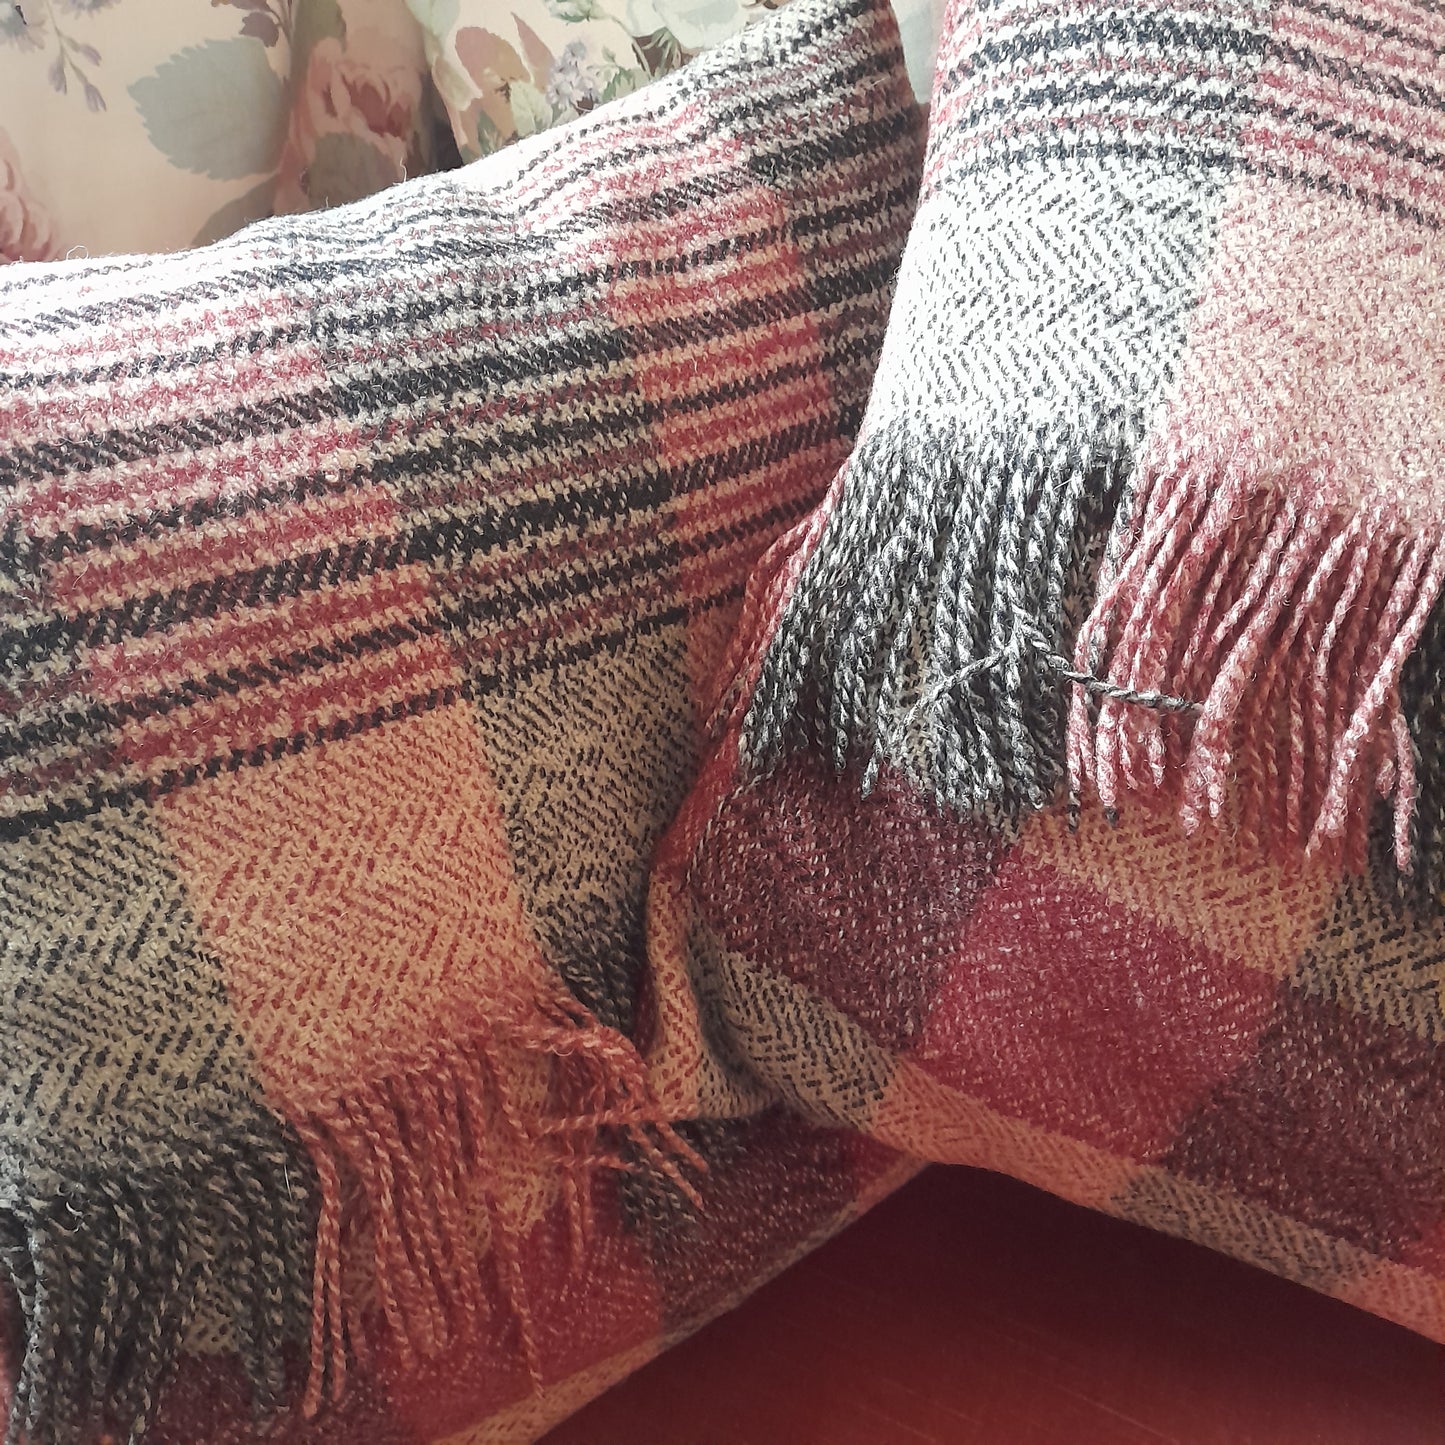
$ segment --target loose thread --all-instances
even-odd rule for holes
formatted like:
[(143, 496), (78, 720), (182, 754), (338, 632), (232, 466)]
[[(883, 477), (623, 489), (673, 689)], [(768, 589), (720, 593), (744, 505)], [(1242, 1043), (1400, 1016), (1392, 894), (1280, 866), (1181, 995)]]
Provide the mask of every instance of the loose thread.
[(1053, 651), (1046, 641), (1020, 623), (1007, 645), (948, 674), (929, 685), (904, 715), (903, 724), (905, 731), (918, 716), (946, 695), (975, 677), (1018, 658), (1025, 647), (1033, 649), (1057, 676), (1090, 692), (1125, 704), (1168, 712), (1197, 714), (1203, 711), (1204, 703), (1155, 691), (1128, 688), (1076, 669), (1062, 656)]

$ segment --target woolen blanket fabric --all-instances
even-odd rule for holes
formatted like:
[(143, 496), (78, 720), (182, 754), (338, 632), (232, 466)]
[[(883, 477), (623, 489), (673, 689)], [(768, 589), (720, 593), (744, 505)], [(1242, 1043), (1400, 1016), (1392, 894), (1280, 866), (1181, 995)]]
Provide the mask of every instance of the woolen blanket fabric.
[(1115, 809), (1131, 796), (1175, 795), (1187, 828), (1213, 818), (1285, 855), (1340, 856), (1359, 867), (1376, 795), (1394, 803), (1397, 861), (1409, 869), (1419, 772), (1399, 682), (1445, 576), (1439, 458), (1445, 434), (1445, 172), (1445, 23), (1431, 7), (1247, 3), (1078, 5), (1003, 1), (954, 8), (940, 64), (926, 181), (863, 439), (828, 503), (779, 569), (780, 615), (752, 692), (745, 740), (751, 758), (775, 757), (784, 737), (821, 733), (837, 760), (902, 768), (949, 806), (982, 815), (1042, 808), (1067, 784)]
[(1443, 441), (1445, 429), (1445, 18), (1425, 5), (954, 0), (940, 51), (923, 191), (863, 432), (823, 504), (770, 552), (749, 587), (717, 749), (660, 853), (648, 906), (656, 991), (695, 989), (699, 1021), (674, 1012), (649, 1061), (670, 1112), (744, 1110), (759, 1092), (926, 1157), (997, 1167), (1078, 1201), (1226, 1250), (1445, 1340), (1445, 927), (1438, 902)]
[[(694, 1179), (702, 1207), (649, 1188), (615, 1188), (617, 1176), (593, 1175), (591, 1229), (580, 1254), (573, 1248), (565, 1209), (554, 1203), (518, 1242), (518, 1277), (526, 1288), (532, 1331), (542, 1368), (540, 1385), (530, 1381), (517, 1344), (515, 1322), (492, 1270), (483, 1269), (483, 1329), (432, 1360), (407, 1368), (384, 1353), (364, 1374), (354, 1371), (344, 1398), (308, 1419), (299, 1409), (265, 1421), (255, 1418), (251, 1388), (235, 1355), (185, 1351), (163, 1387), (144, 1445), (531, 1445), (555, 1424), (749, 1293), (844, 1226), (921, 1167), (853, 1131), (820, 1128), (775, 1107), (750, 1119), (680, 1127), (708, 1168)], [(0, 1363), (9, 1378), (12, 1342), (0, 1331)]]
[(526, 1241), (561, 1209), (583, 1260), (601, 1196), (697, 1201), (705, 1158), (669, 1128), (634, 1045), (646, 858), (692, 777), (697, 721), (752, 562), (815, 502), (857, 433), (919, 180), (923, 136), (889, 8), (876, 0), (802, 0), (648, 91), (486, 161), (320, 216), (275, 220), (191, 254), (7, 268), (0, 283), (0, 1258), (24, 1319), (9, 1438), (48, 1445), (141, 1435), (178, 1350), (240, 1356), (259, 1411), (339, 1409), (350, 1378), (413, 1373), (478, 1341), (514, 1350), (535, 1383), (550, 1371), (526, 1296)]

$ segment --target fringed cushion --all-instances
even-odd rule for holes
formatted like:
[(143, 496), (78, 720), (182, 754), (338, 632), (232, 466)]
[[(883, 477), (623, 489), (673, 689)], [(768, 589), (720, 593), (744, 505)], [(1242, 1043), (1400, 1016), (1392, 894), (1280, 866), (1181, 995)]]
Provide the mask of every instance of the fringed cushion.
[(925, 185), (863, 439), (828, 503), (781, 566), (776, 625), (751, 699), (746, 746), (760, 760), (815, 726), (837, 760), (900, 767), (942, 802), (977, 815), (1039, 809), (1069, 785), (1115, 809), (1132, 795), (1171, 795), (1189, 826), (1213, 818), (1284, 854), (1338, 855), (1359, 866), (1376, 796), (1395, 803), (1399, 861), (1408, 867), (1417, 772), (1398, 684), (1445, 576), (1438, 460), (1445, 440), (1445, 62), (1445, 25), (1428, 6), (1370, 7), (1346, 17), (1308, 5), (1146, 3), (1055, 5), (955, 5), (939, 72)]
[(745, 1077), (809, 1112), (925, 1156), (1001, 1168), (1071, 1198), (1225, 1250), (1445, 1339), (1445, 923), (1432, 888), (1398, 889), (1396, 874), (1430, 877), (1440, 838), (1442, 490), (1445, 415), (1445, 19), (1429, 6), (955, 2), (941, 48), (922, 198), (861, 439), (822, 505), (774, 548), (750, 584), (721, 744), (661, 853), (649, 903), (658, 990), (694, 981), (706, 1029), (678, 1021), (652, 1059), (679, 1112), (717, 1077)]
[(332, 214), (270, 222), (191, 254), (7, 269), (0, 282), (0, 1256), (24, 1320), (10, 1435), (46, 1445), (141, 1433), (182, 1344), (241, 1355), (261, 1410), (335, 1403), (358, 1371), (409, 1372), (492, 1339), (492, 1283), (513, 1305), (510, 1339), (534, 1381), (555, 1369), (531, 1327), (519, 1249), (558, 1200), (585, 1245), (595, 1173), (656, 1172), (681, 1199), (696, 1189), (689, 1151), (667, 1127), (633, 1043), (646, 855), (691, 778), (696, 716), (751, 563), (814, 503), (857, 430), (918, 181), (922, 138), (892, 19), (882, 0), (805, 0), (646, 92), (454, 175), (425, 178)]

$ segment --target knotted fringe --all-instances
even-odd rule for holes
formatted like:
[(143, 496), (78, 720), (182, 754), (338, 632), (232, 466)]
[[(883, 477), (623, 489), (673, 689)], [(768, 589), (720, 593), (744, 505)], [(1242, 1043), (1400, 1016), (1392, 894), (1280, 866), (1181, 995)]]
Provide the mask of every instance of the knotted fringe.
[(872, 432), (850, 459), (823, 505), (774, 548), (752, 579), (731, 661), (733, 706), (743, 707), (743, 759), (765, 769), (789, 746), (812, 746), (842, 765), (861, 761), (866, 790), (884, 762), (900, 769), (947, 807), (1004, 821), (1054, 801), (1066, 777), (1075, 798), (1091, 793), (1113, 811), (1134, 791), (1177, 795), (1186, 828), (1220, 819), (1261, 849), (1366, 869), (1374, 799), (1393, 803), (1395, 868), (1409, 874), (1422, 847), (1429, 878), (1441, 880), (1435, 857), (1445, 839), (1445, 771), (1423, 762), (1435, 745), (1420, 729), (1445, 713), (1445, 625), (1420, 639), (1445, 579), (1445, 528), (1433, 520), (1403, 521), (1397, 507), (1346, 508), (1316, 478), (1282, 479), (1242, 453), (1227, 470), (1187, 459), (1130, 473), (1135, 442), (1123, 436), (1086, 445), (1041, 431), (1006, 454), (984, 455), (912, 426)]
[[(359, 1088), (297, 1126), (318, 1174), (321, 1200), (314, 1273), (310, 1373), (301, 1409), (309, 1417), (344, 1392), (349, 1355), (364, 1366), (383, 1342), (372, 1330), (378, 1326), (404, 1369), (439, 1356), (462, 1341), (476, 1339), (487, 1311), (475, 1227), (479, 1210), (487, 1220), (498, 1281), (516, 1324), (519, 1349), (534, 1387), (542, 1383), (542, 1362), (519, 1262), (519, 1243), (504, 1214), (507, 1160), (555, 1170), (568, 1210), (574, 1256), (579, 1258), (588, 1234), (589, 1170), (649, 1167), (664, 1175), (698, 1206), (701, 1200), (680, 1166), (706, 1167), (652, 1105), (643, 1061), (626, 1037), (602, 1025), (571, 999), (548, 998), (524, 1015), (494, 1020), (462, 1045), (451, 1045), (401, 1074)], [(550, 1076), (544, 1105), (517, 1088), (517, 1053), (547, 1059)], [(342, 1263), (363, 1247), (371, 1253), (375, 1299), (370, 1301), (347, 1288)]]
[[(1273, 477), (1256, 459), (1240, 455), (1225, 471), (1188, 457), (1140, 469), (1137, 514), (1128, 518), (1091, 615), (1078, 634), (1074, 664), (1120, 688), (1160, 691), (1198, 700), (1198, 711), (1188, 718), (1075, 694), (1069, 722), (1068, 757), (1074, 787), (1089, 787), (1112, 809), (1130, 792), (1177, 792), (1186, 827), (1223, 818), (1240, 836), (1284, 858), (1317, 857), (1358, 871), (1367, 867), (1374, 797), (1393, 802), (1395, 866), (1409, 873), (1415, 844), (1416, 752), (1400, 691), (1402, 669), (1418, 643), (1445, 574), (1442, 527), (1427, 517), (1407, 526), (1396, 508), (1357, 509), (1334, 503), (1318, 477)], [(1438, 657), (1421, 659), (1423, 687), (1441, 665)]]
[(0, 1188), (0, 1267), (19, 1304), (25, 1348), (10, 1405), (6, 1445), (89, 1445), (99, 1437), (139, 1440), (151, 1419), (158, 1392), (203, 1299), (227, 1321), (255, 1386), (258, 1414), (264, 1418), (285, 1398), (284, 1344), (297, 1341), (306, 1315), (314, 1210), (305, 1163), (288, 1155), (277, 1133), (237, 1138), (232, 1124), (218, 1123), (207, 1133), (204, 1154), (124, 1180), (98, 1167), (65, 1177), (43, 1170)]
[(1127, 474), (1128, 447), (1119, 441), (1082, 445), (1042, 431), (1007, 451), (985, 452), (960, 445), (956, 437), (911, 422), (873, 431), (858, 446), (820, 509), (772, 551), (746, 601), (734, 663), (743, 716), (743, 757), (754, 768), (767, 767), (790, 745), (813, 746), (842, 766), (861, 761), (867, 789), (885, 762), (904, 771), (943, 805), (1003, 820), (1046, 805), (1063, 785), (1067, 690), (1061, 682)]

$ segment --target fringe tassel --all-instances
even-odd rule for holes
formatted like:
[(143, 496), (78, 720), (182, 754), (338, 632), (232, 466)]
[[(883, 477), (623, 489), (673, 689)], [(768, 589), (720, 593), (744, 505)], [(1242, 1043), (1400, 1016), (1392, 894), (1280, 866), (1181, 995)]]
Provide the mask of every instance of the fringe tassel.
[(1060, 683), (1122, 493), (1130, 449), (1121, 439), (1084, 447), (1043, 431), (1005, 454), (983, 454), (959, 446), (956, 438), (912, 424), (873, 431), (859, 444), (823, 505), (772, 554), (745, 604), (742, 630), (757, 657), (750, 674), (734, 659), (743, 697), (742, 756), (753, 769), (767, 768), (790, 746), (812, 746), (842, 767), (861, 762), (866, 791), (885, 762), (903, 771), (945, 806), (1003, 820), (1045, 806), (1063, 786), (1067, 693)]
[[(375, 1353), (365, 1306), (346, 1289), (343, 1263), (364, 1238), (373, 1256), (376, 1314), (403, 1367), (441, 1355), (461, 1340), (478, 1338), (487, 1308), (474, 1235), (474, 1210), (486, 1211), (500, 1284), (518, 1326), (519, 1350), (535, 1387), (544, 1370), (515, 1238), (504, 1214), (496, 1131), (559, 1171), (574, 1256), (579, 1262), (589, 1234), (590, 1172), (598, 1168), (655, 1171), (699, 1208), (702, 1200), (685, 1172), (706, 1167), (652, 1105), (643, 1062), (627, 1038), (603, 1026), (571, 999), (549, 998), (524, 1015), (499, 1021), (468, 1045), (349, 1094), (296, 1128), (302, 1149), (293, 1157), (274, 1135), (213, 1145), (207, 1159), (123, 1181), (115, 1170), (28, 1176), (21, 1187), (0, 1185), (0, 1271), (18, 1300), (25, 1349), (10, 1405), (5, 1445), (86, 1445), (102, 1434), (139, 1441), (153, 1416), (159, 1390), (204, 1297), (224, 1312), (255, 1388), (258, 1416), (265, 1419), (287, 1399), (283, 1346), (302, 1338), (310, 1304), (310, 1368), (301, 1406), (307, 1418), (343, 1395), (350, 1358), (365, 1366)], [(519, 1099), (511, 1081), (518, 1052), (548, 1061), (547, 1106)]]
[(768, 769), (790, 747), (812, 747), (841, 767), (860, 764), (866, 792), (885, 763), (903, 772), (944, 806), (1006, 824), (1055, 800), (1066, 778), (1075, 800), (1090, 791), (1112, 812), (1133, 792), (1176, 796), (1186, 828), (1221, 820), (1260, 849), (1365, 870), (1375, 799), (1392, 804), (1394, 867), (1409, 875), (1422, 848), (1437, 893), (1445, 868), (1432, 860), (1445, 841), (1445, 772), (1428, 761), (1435, 743), (1420, 728), (1445, 710), (1445, 623), (1421, 640), (1445, 578), (1445, 526), (1332, 501), (1315, 476), (1291, 486), (1242, 449), (1222, 475), (1214, 459), (1147, 459), (1134, 471), (1139, 439), (1102, 425), (1087, 443), (1041, 430), (1004, 455), (979, 454), (912, 422), (868, 434), (818, 510), (777, 545), (754, 574), (745, 602), (722, 705), (742, 714), (742, 757), (753, 771)]
[[(286, 1396), (283, 1348), (305, 1318), (313, 1220), (305, 1166), (289, 1158), (274, 1136), (219, 1144), (204, 1161), (126, 1181), (94, 1169), (65, 1179), (53, 1174), (28, 1177), (22, 1189), (5, 1189), (0, 1207), (0, 1267), (18, 1302), (24, 1333), (23, 1357), (10, 1404), (6, 1445), (86, 1445), (103, 1433), (128, 1441), (139, 1440), (152, 1417), (158, 1394), (204, 1294), (227, 1315), (255, 1387), (258, 1416), (270, 1416)], [(228, 1126), (217, 1123), (211, 1137), (219, 1138)]]
[[(573, 1000), (549, 998), (524, 1015), (496, 1021), (462, 1047), (453, 1047), (398, 1076), (367, 1084), (296, 1127), (315, 1164), (321, 1198), (314, 1271), (310, 1372), (301, 1410), (309, 1418), (345, 1391), (348, 1356), (367, 1361), (381, 1342), (368, 1333), (378, 1323), (405, 1369), (442, 1354), (460, 1341), (476, 1338), (487, 1309), (472, 1224), (474, 1209), (486, 1211), (497, 1274), (517, 1329), (519, 1350), (535, 1389), (541, 1386), (543, 1365), (519, 1260), (519, 1243), (504, 1216), (496, 1130), (555, 1168), (569, 1209), (571, 1244), (579, 1259), (588, 1232), (586, 1175), (591, 1169), (626, 1167), (626, 1160), (606, 1141), (615, 1135), (700, 1204), (681, 1166), (706, 1167), (652, 1107), (643, 1061), (626, 1037), (603, 1026)], [(507, 1060), (519, 1050), (549, 1061), (548, 1107), (540, 1111), (515, 1095)], [(365, 1239), (372, 1254), (376, 1298), (373, 1309), (344, 1289), (342, 1262)]]
[(1387, 511), (1363, 512), (1302, 500), (1320, 491), (1312, 477), (1295, 489), (1270, 478), (1252, 458), (1240, 457), (1224, 477), (1183, 461), (1148, 473), (1139, 516), (1131, 519), (1092, 613), (1078, 633), (1074, 666), (1121, 689), (1152, 691), (1198, 700), (1191, 718), (1131, 707), (1111, 696), (1098, 703), (1078, 689), (1071, 704), (1067, 753), (1073, 790), (1091, 789), (1112, 810), (1131, 792), (1176, 792), (1186, 828), (1223, 819), (1249, 842), (1284, 857), (1321, 857), (1354, 871), (1367, 868), (1374, 798), (1393, 803), (1395, 865), (1404, 873), (1412, 867), (1418, 755), (1401, 699), (1401, 676), (1445, 580), (1445, 535), (1436, 523), (1408, 533)]
[[(1438, 597), (1418, 643), (1405, 664), (1400, 681), (1400, 708), (1405, 736), (1399, 745), (1409, 748), (1414, 764), (1414, 805), (1405, 819), (1396, 808), (1391, 849), (1379, 848), (1380, 830), (1374, 830), (1376, 877), (1381, 895), (1415, 914), (1426, 917), (1445, 908), (1445, 751), (1440, 744), (1445, 735), (1445, 598)], [(1401, 872), (1398, 861), (1402, 851), (1409, 858), (1410, 872)]]

